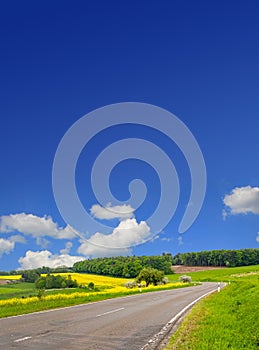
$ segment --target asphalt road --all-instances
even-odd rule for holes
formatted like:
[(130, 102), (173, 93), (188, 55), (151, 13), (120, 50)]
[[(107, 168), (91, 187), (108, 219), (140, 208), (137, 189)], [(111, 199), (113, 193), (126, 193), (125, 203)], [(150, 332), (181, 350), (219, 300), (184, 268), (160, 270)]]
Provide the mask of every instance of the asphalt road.
[(146, 344), (168, 322), (187, 305), (197, 298), (210, 291), (217, 289), (217, 283), (204, 283), (203, 285), (179, 289), (134, 295), (129, 297), (119, 298), (44, 312), (0, 319), (0, 349), (6, 349), (61, 350), (65, 349), (70, 350), (74, 349), (79, 350), (138, 350)]

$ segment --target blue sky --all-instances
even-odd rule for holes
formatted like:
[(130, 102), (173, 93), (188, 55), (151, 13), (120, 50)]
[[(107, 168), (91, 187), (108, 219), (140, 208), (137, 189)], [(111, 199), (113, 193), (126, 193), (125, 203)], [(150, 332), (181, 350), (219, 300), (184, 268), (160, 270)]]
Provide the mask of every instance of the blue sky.
[[(258, 140), (259, 118), (259, 31), (258, 16), (259, 6), (257, 1), (221, 1), (165, 1), (161, 4), (153, 1), (109, 2), (101, 1), (94, 3), (79, 1), (14, 2), (2, 4), (0, 13), (1, 59), (1, 102), (0, 106), (1, 124), (0, 150), (1, 154), (0, 189), (0, 270), (35, 267), (43, 265), (55, 266), (64, 264), (69, 265), (81, 258), (119, 254), (155, 254), (216, 249), (258, 248), (259, 215)], [(101, 107), (122, 102), (136, 102), (154, 105), (173, 113), (184, 123), (197, 140), (205, 161), (207, 174), (206, 195), (199, 215), (189, 229), (181, 235), (178, 229), (188, 203), (191, 189), (190, 170), (181, 149), (171, 140), (160, 132), (143, 125), (118, 125), (102, 131), (90, 140), (81, 153), (77, 163), (75, 178), (78, 194), (85, 210), (95, 221), (109, 227), (101, 231), (90, 227), (84, 232), (80, 232), (80, 227), (70, 227), (59, 211), (52, 189), (52, 167), (57, 148), (63, 136), (80, 118)], [(108, 145), (126, 138), (142, 138), (161, 148), (168, 156), (178, 173), (180, 194), (176, 211), (169, 222), (158, 236), (148, 225), (148, 218), (156, 208), (160, 195), (159, 176), (149, 163), (134, 159), (127, 159), (116, 166), (110, 174), (110, 190), (122, 205), (114, 209), (115, 203), (110, 202), (108, 211), (97, 200), (91, 187), (91, 171), (96, 158)], [(129, 196), (128, 185), (134, 178), (139, 178), (146, 183), (147, 194), (144, 203), (137, 209), (127, 201)], [(168, 207), (172, 207), (172, 198), (168, 194)], [(140, 245), (139, 238), (149, 241)], [(107, 220), (106, 213), (113, 212)]]

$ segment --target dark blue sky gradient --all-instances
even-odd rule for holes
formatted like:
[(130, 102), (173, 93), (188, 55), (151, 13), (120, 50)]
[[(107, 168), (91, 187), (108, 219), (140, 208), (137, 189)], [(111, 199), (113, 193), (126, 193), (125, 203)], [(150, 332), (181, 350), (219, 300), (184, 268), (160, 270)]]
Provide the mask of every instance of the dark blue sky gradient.
[[(164, 231), (164, 236), (172, 241), (158, 240), (136, 248), (135, 254), (160, 254), (164, 251), (172, 252), (208, 249), (258, 247), (255, 237), (259, 227), (258, 215), (232, 216), (222, 221), (223, 197), (235, 187), (259, 185), (258, 173), (259, 85), (259, 1), (219, 1), (133, 1), (127, 2), (111, 1), (107, 2), (65, 1), (14, 1), (2, 3), (0, 13), (0, 74), (1, 102), (0, 106), (1, 124), (0, 150), (1, 154), (0, 189), (0, 216), (24, 212), (40, 216), (49, 215), (61, 226), (65, 225), (57, 209), (52, 192), (51, 176), (53, 159), (60, 140), (69, 127), (82, 116), (94, 109), (117, 102), (134, 101), (150, 103), (169, 110), (181, 119), (194, 134), (202, 150), (207, 167), (208, 187), (203, 209), (192, 227), (183, 237), (183, 244), (179, 246), (177, 229), (185, 208), (190, 188), (188, 168), (176, 148), (173, 157), (182, 182), (181, 199), (175, 218)], [(17, 245), (14, 251), (0, 259), (0, 269), (18, 268), (18, 258), (25, 255), (26, 250), (41, 250), (29, 238), (26, 245)], [(57, 254), (65, 242), (58, 241), (47, 249)], [(77, 179), (83, 195), (84, 174)], [(154, 187), (154, 194), (150, 193), (148, 199), (156, 198), (158, 187)], [(148, 167), (143, 170), (143, 176), (148, 179)], [(103, 135), (103, 145), (110, 141)], [(124, 191), (118, 186), (114, 192)], [(77, 247), (75, 242), (73, 256)]]

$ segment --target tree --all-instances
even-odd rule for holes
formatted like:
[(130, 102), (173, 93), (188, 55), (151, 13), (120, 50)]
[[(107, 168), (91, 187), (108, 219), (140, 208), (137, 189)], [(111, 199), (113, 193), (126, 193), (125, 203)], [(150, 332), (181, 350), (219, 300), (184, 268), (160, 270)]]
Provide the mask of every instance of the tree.
[(28, 282), (32, 283), (36, 282), (36, 281), (40, 276), (41, 275), (34, 270), (27, 270), (22, 273), (22, 279), (24, 282)]
[(95, 283), (91, 282), (88, 284), (88, 289), (90, 290), (94, 290), (95, 285), (93, 284)]
[(151, 284), (156, 285), (160, 282), (164, 281), (163, 280), (164, 274), (163, 272), (153, 268), (148, 267), (141, 270), (136, 280), (137, 283), (141, 283), (143, 281), (145, 282), (147, 287)]
[(67, 278), (59, 275), (53, 275), (49, 274), (45, 277), (41, 277), (37, 280), (35, 284), (36, 288), (41, 289), (65, 288), (67, 287), (69, 288), (78, 287), (78, 284), (76, 280), (72, 280), (71, 275), (67, 275), (69, 276)]
[(44, 289), (46, 286), (46, 277), (40, 277), (35, 283), (36, 288), (40, 290)]

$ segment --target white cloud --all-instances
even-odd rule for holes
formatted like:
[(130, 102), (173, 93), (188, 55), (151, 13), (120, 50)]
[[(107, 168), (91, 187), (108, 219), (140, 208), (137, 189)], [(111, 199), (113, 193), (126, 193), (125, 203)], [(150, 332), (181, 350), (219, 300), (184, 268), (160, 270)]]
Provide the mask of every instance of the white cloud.
[(226, 219), (228, 214), (226, 210), (224, 208), (222, 211), (222, 215), (224, 222)]
[(70, 239), (76, 236), (71, 227), (67, 226), (64, 228), (58, 227), (57, 223), (54, 223), (51, 217), (47, 216), (39, 217), (32, 214), (18, 213), (20, 214), (13, 214), (6, 216), (0, 216), (0, 232), (4, 233), (8, 233), (16, 231), (20, 232), (26, 235), (30, 235), (36, 238), (46, 236), (52, 237), (58, 239)]
[(77, 256), (71, 256), (67, 254), (55, 255), (51, 253), (51, 252), (47, 250), (39, 251), (34, 252), (30, 250), (28, 250), (25, 256), (19, 258), (20, 268), (18, 269), (32, 269), (44, 266), (54, 268), (61, 266), (65, 266), (70, 267), (76, 262), (84, 259), (83, 257)]
[(73, 245), (73, 243), (71, 242), (67, 242), (64, 249), (61, 249), (60, 252), (62, 254), (69, 254), (70, 251)]
[(25, 244), (26, 242), (25, 238), (23, 236), (19, 235), (12, 235), (14, 236), (10, 236), (9, 240), (12, 242), (18, 243), (22, 243)]
[(103, 257), (126, 256), (131, 254), (131, 248), (117, 248), (107, 247), (96, 245), (90, 239), (87, 243), (87, 241), (80, 241), (82, 242), (79, 248), (78, 249), (78, 253), (88, 257), (94, 258)]
[[(16, 232), (31, 236), (36, 239), (36, 243), (41, 246), (43, 250), (35, 252), (31, 250), (27, 250), (25, 257), (20, 257), (19, 262), (22, 269), (26, 269), (44, 266), (56, 267), (62, 265), (70, 266), (75, 262), (84, 259), (83, 257), (69, 255), (71, 247), (73, 246), (71, 241), (67, 242), (64, 248), (60, 250), (60, 255), (55, 255), (46, 249), (47, 245), (51, 242), (45, 238), (62, 239), (71, 239), (77, 237), (81, 237), (80, 234), (67, 225), (65, 228), (60, 227), (48, 216), (39, 217), (32, 214), (19, 213), (0, 217), (0, 233), (10, 234)], [(108, 207), (117, 210), (117, 214), (113, 213), (107, 214), (110, 209), (101, 208), (98, 204), (93, 211), (97, 217), (115, 218), (115, 214), (122, 220), (115, 229), (109, 234), (105, 234), (97, 232), (90, 237), (88, 241), (81, 238), (78, 253), (86, 257), (97, 257), (121, 255), (127, 255), (131, 254), (133, 246), (143, 243), (151, 236), (150, 228), (145, 221), (137, 222), (135, 218), (127, 218), (133, 215), (134, 210), (129, 206)], [(15, 249), (15, 242), (25, 243), (25, 236), (12, 234), (14, 235), (6, 239), (1, 238), (0, 245), (0, 256), (5, 253), (7, 254)]]
[(6, 239), (0, 238), (0, 257), (4, 254), (9, 254), (12, 250), (13, 252), (13, 250), (15, 246), (15, 242), (13, 241), (8, 240), (10, 239)]
[(51, 242), (43, 237), (37, 237), (36, 240), (36, 244), (40, 246), (42, 247), (40, 248), (46, 249), (47, 247), (50, 243)]
[(139, 244), (145, 241), (150, 235), (150, 229), (146, 222), (142, 221), (138, 224), (135, 218), (133, 219), (128, 219), (121, 222), (119, 224), (113, 231), (111, 234), (106, 235), (98, 232), (93, 235), (88, 241), (81, 241), (81, 244), (77, 252), (86, 256), (98, 257), (105, 256), (126, 255), (131, 253), (131, 247), (135, 245)]
[[(232, 190), (230, 194), (225, 195), (223, 201), (227, 209), (227, 210), (223, 209), (222, 214), (224, 221), (228, 215), (232, 215), (243, 214), (251, 213), (257, 215), (259, 214), (259, 187), (244, 186), (246, 187), (237, 187)], [(255, 241), (259, 242), (259, 231)]]
[(178, 239), (178, 245), (183, 245), (183, 240), (182, 236), (179, 236)]
[[(230, 194), (225, 195), (224, 199), (223, 200), (224, 204), (229, 208), (229, 214), (235, 215), (238, 214), (246, 214), (248, 213), (259, 214), (259, 187), (255, 187), (247, 186), (245, 187), (238, 187), (234, 188)], [(223, 211), (223, 218), (227, 217), (226, 216), (226, 211)]]
[(24, 238), (24, 237), (18, 235), (14, 235), (6, 239), (2, 238), (0, 238), (0, 256), (1, 258), (3, 254), (8, 254), (12, 251), (13, 251), (15, 247), (15, 243), (24, 243), (26, 242)]
[(125, 205), (111, 206), (111, 204), (107, 204), (106, 207), (103, 207), (98, 204), (91, 206), (90, 212), (95, 218), (108, 220), (112, 219), (116, 219), (116, 218), (124, 220), (124, 219), (133, 218), (134, 216), (134, 209), (129, 205), (123, 204)]

